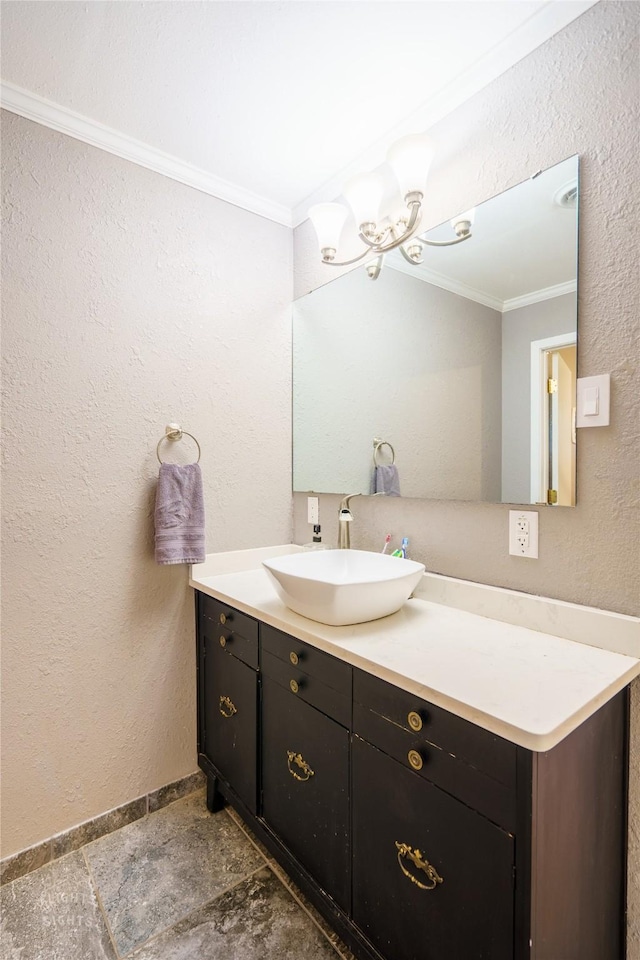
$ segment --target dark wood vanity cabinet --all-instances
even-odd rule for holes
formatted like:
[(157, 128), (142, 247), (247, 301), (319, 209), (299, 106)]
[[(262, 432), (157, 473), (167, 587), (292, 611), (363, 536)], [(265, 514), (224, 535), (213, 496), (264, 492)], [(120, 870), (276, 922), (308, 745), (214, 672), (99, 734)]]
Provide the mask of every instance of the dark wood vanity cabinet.
[(514, 838), (456, 799), (356, 736), (352, 748), (353, 784), (353, 920), (382, 955), (393, 960), (438, 960), (457, 957), (478, 960), (513, 960)]
[(349, 666), (263, 623), (261, 627), (261, 665), (262, 687), (261, 738), (262, 755), (261, 774), (263, 819), (288, 850), (345, 913), (350, 911), (351, 888), (349, 768), (352, 670)]
[(516, 746), (468, 723), (362, 671), (355, 671), (352, 754), (353, 828), (353, 920), (383, 955), (398, 960), (439, 960), (450, 956), (480, 960), (512, 960), (514, 944), (515, 827)]
[(262, 773), (263, 819), (296, 859), (346, 913), (350, 910), (349, 775), (349, 731), (300, 699), (265, 674), (262, 689)]
[(230, 802), (359, 959), (366, 960), (622, 960), (624, 956), (624, 900), (628, 695), (622, 691), (548, 753), (534, 753), (210, 598), (198, 594), (198, 705), (199, 761), (208, 778), (209, 809)]
[[(198, 753), (229, 783), (252, 814), (257, 814), (258, 784), (258, 710), (259, 706), (258, 665), (258, 623), (201, 594), (200, 598), (198, 613)], [(215, 807), (216, 803), (215, 782), (210, 783), (210, 807)]]

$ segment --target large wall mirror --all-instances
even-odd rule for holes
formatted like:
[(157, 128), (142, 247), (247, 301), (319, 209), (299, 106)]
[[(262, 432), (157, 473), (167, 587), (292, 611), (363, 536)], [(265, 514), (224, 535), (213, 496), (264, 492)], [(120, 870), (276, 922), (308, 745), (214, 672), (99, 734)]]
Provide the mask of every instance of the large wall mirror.
[[(476, 207), (471, 239), (452, 247), (424, 247), (422, 265), (409, 264), (397, 250), (387, 254), (379, 277), (372, 281), (362, 266), (295, 301), (293, 321), (293, 490), (326, 493), (372, 493), (375, 463), (384, 467), (394, 459), (401, 497), (566, 505), (575, 504), (575, 397), (576, 393), (578, 157), (572, 157)], [(423, 234), (430, 239), (450, 239), (451, 229), (448, 222)]]

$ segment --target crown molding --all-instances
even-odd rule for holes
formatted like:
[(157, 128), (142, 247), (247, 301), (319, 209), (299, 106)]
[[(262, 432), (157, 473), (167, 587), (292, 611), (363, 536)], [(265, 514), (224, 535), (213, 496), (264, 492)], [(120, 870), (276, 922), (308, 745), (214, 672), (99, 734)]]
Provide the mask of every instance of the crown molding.
[(365, 169), (372, 169), (384, 162), (387, 149), (398, 138), (417, 131), (426, 131), (509, 69), (594, 5), (599, 0), (572, 0), (566, 3), (549, 0), (546, 4), (478, 60), (447, 84), (423, 105), (371, 146), (367, 152), (356, 159), (293, 209), (293, 227), (306, 220), (309, 207), (315, 203), (335, 200), (341, 194), (344, 181)]
[(292, 227), (291, 211), (286, 207), (236, 185), (114, 129), (3, 80), (0, 84), (0, 96), (1, 106), (9, 111), (177, 181), (207, 194), (285, 226)]
[(503, 301), (502, 312), (507, 312), (540, 302), (568, 294), (573, 293), (577, 291), (577, 280), (573, 280), (543, 288), (521, 296)]

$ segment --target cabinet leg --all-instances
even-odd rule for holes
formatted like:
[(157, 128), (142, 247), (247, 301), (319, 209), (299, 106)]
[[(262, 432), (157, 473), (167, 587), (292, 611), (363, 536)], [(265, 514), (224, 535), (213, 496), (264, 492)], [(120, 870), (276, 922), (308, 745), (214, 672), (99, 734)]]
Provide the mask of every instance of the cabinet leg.
[(212, 776), (207, 776), (207, 786), (206, 801), (207, 809), (212, 813), (219, 812), (227, 803), (222, 795), (218, 790), (217, 783), (217, 778)]

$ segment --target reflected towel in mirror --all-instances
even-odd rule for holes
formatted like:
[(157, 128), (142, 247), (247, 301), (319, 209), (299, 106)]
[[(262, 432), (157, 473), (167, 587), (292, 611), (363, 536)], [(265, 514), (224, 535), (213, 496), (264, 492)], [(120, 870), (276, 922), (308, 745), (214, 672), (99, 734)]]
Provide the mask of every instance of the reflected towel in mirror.
[(394, 463), (386, 465), (377, 465), (374, 471), (374, 493), (383, 493), (389, 496), (401, 497), (400, 484), (398, 470)]

